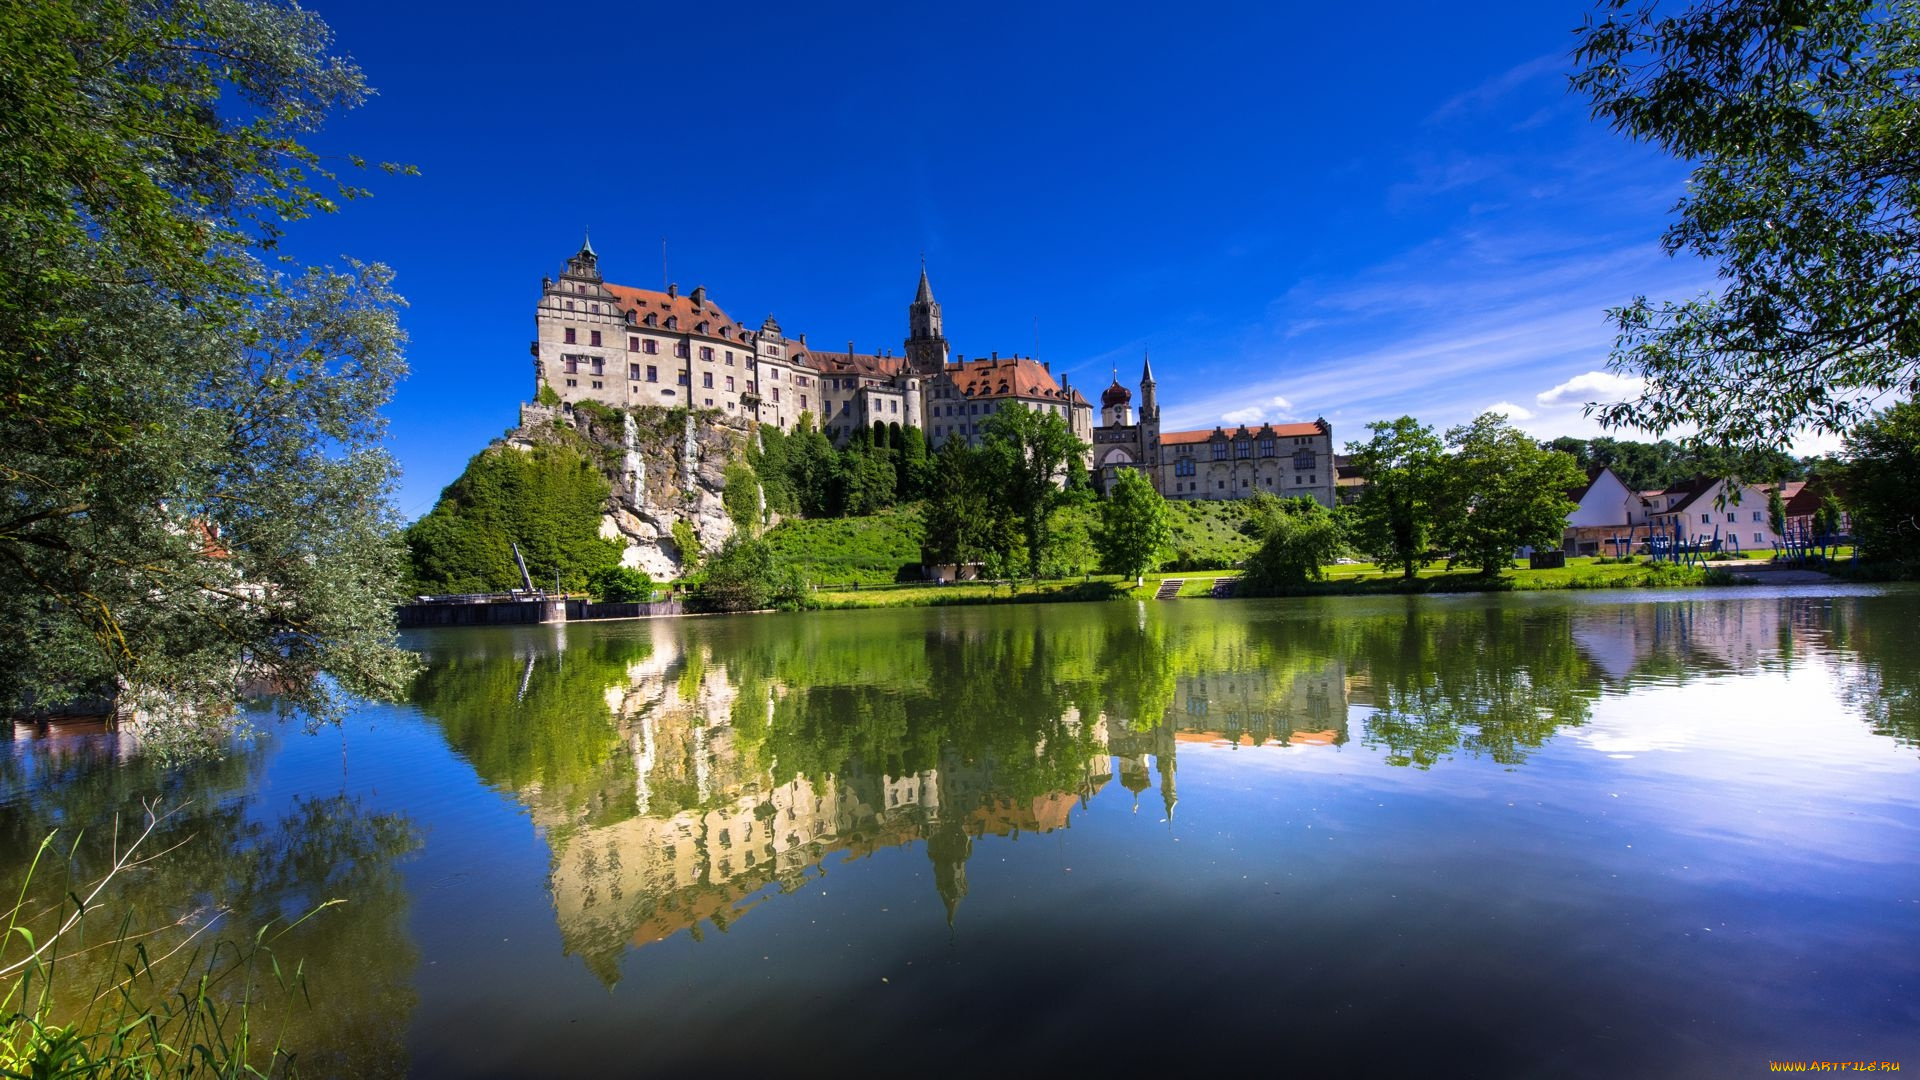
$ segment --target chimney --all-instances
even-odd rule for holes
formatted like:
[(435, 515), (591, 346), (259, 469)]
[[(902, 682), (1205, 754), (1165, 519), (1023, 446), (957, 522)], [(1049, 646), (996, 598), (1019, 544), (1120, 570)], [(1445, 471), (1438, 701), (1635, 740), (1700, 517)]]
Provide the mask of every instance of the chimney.
[(991, 353), (991, 360), (994, 365), (997, 366), (998, 360), (998, 355), (996, 350)]
[(690, 296), (693, 303), (696, 309), (703, 309), (706, 297), (706, 291), (703, 284), (695, 287)]
[(678, 297), (677, 287), (677, 283), (669, 283), (667, 291), (667, 295), (671, 298)]
[(802, 332), (799, 336), (799, 341), (800, 345), (803, 350), (807, 348), (806, 334)]

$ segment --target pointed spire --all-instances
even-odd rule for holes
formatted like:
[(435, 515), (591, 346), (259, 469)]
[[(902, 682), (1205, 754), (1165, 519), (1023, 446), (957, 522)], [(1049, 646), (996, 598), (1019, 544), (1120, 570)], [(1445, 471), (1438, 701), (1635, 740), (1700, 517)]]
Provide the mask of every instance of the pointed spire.
[(1143, 349), (1143, 372), (1141, 381), (1143, 385), (1153, 384), (1155, 381), (1151, 370), (1150, 357), (1147, 350)]
[(915, 303), (931, 303), (933, 298), (925, 266), (924, 254), (922, 254), (921, 271)]
[(581, 254), (592, 255), (598, 255), (591, 246), (590, 235), (590, 229), (583, 229), (583, 246), (581, 250)]

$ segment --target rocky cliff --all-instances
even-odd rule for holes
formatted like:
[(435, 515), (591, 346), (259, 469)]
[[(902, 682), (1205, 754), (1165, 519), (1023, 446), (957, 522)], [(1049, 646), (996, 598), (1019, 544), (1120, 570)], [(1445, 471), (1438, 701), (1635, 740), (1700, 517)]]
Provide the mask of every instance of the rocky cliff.
[(659, 581), (680, 577), (685, 559), (671, 533), (676, 520), (689, 523), (703, 550), (715, 550), (736, 531), (722, 501), (727, 464), (744, 460), (755, 434), (752, 423), (714, 411), (644, 407), (626, 411), (583, 404), (575, 407), (522, 404), (519, 426), (506, 437), (510, 445), (530, 446), (542, 442), (586, 440), (612, 487), (601, 520), (601, 535), (624, 544), (623, 564), (644, 570)]

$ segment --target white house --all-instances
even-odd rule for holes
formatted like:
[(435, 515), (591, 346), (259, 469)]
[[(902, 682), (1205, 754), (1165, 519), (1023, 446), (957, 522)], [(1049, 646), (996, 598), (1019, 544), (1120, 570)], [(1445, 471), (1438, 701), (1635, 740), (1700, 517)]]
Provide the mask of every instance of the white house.
[(1615, 536), (1626, 536), (1634, 520), (1634, 512), (1641, 506), (1641, 496), (1629, 489), (1609, 468), (1603, 467), (1588, 472), (1588, 483), (1582, 488), (1567, 493), (1579, 506), (1569, 514), (1563, 538), (1563, 548), (1569, 556), (1612, 554), (1607, 542)]
[[(1654, 501), (1648, 503), (1648, 520), (1654, 531), (1670, 536), (1677, 524), (1680, 537), (1685, 542), (1721, 540), (1723, 550), (1737, 549), (1747, 553), (1770, 553), (1779, 538), (1768, 518), (1767, 507), (1772, 484), (1745, 484), (1723, 479), (1699, 479), (1663, 492), (1651, 493)], [(1782, 484), (1782, 499), (1790, 501), (1805, 485), (1801, 480)]]

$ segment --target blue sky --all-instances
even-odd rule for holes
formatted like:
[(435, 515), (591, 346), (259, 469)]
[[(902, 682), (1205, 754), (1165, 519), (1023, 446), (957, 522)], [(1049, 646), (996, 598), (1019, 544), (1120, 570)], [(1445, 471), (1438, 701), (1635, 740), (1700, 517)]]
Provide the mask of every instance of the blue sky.
[(588, 227), (610, 280), (659, 288), (664, 236), (668, 277), (755, 326), (768, 312), (812, 343), (899, 350), (922, 251), (956, 352), (1037, 354), (1085, 391), (1104, 387), (1114, 366), (1131, 386), (1150, 348), (1168, 427), (1205, 427), (1231, 420), (1329, 418), (1339, 442), (1365, 437), (1364, 423), (1408, 413), (1443, 429), (1498, 404), (1536, 435), (1598, 433), (1579, 406), (1623, 391), (1603, 366), (1612, 335), (1603, 310), (1640, 294), (1680, 298), (1712, 285), (1711, 268), (1662, 254), (1657, 240), (1684, 180), (1684, 166), (1597, 125), (1565, 86), (1584, 3), (1144, 5), (614, 5), (495, 8), (314, 0), (379, 94), (312, 140), (321, 152), (414, 163), (420, 177), (372, 177), (375, 197), (294, 229), (288, 247), (310, 262), (355, 257), (393, 265), (404, 296), (412, 374), (390, 407), (392, 446), (405, 470), (398, 506), (409, 519), (424, 512), (470, 456), (509, 427), (533, 383), (528, 350), (540, 277), (557, 272)]

